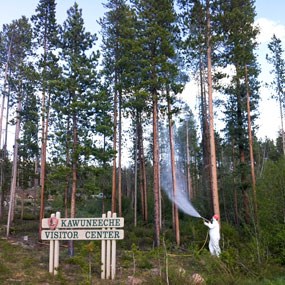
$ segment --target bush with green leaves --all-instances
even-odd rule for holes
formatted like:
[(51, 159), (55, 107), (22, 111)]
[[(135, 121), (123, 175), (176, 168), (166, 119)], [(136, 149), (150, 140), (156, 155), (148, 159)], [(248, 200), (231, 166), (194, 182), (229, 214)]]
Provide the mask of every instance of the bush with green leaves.
[(285, 246), (284, 242), (285, 238), (285, 170), (285, 159), (281, 159), (275, 162), (269, 161), (265, 164), (263, 173), (261, 179), (260, 178), (257, 185), (258, 213), (260, 228), (261, 240), (268, 258), (270, 258), (280, 264), (285, 264)]

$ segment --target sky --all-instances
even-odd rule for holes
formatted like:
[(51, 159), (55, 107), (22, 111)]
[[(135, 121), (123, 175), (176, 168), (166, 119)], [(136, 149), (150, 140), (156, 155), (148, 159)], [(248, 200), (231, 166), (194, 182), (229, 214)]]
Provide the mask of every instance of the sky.
[[(269, 51), (267, 46), (274, 33), (285, 45), (285, 19), (284, 15), (285, 7), (285, 0), (256, 0), (256, 16), (255, 20), (260, 28), (260, 34), (258, 37), (259, 46), (257, 51), (258, 59), (262, 71), (259, 78), (262, 83), (260, 91), (261, 101), (259, 107), (260, 117), (257, 123), (259, 127), (257, 134), (258, 137), (263, 139), (267, 137), (271, 139), (276, 139), (278, 132), (281, 126), (279, 107), (278, 103), (271, 98), (272, 91), (265, 87), (264, 82), (269, 83), (273, 80), (270, 71), (273, 68), (266, 61), (265, 56)], [(2, 29), (3, 24), (8, 24), (24, 15), (29, 18), (31, 15), (35, 14), (35, 10), (38, 4), (39, 0), (0, 0), (0, 25)], [(86, 31), (99, 34), (99, 25), (97, 21), (104, 16), (104, 9), (102, 2), (107, 2), (100, 0), (78, 0), (77, 3), (82, 10)], [(66, 11), (74, 4), (74, 0), (57, 0), (57, 13), (58, 23), (61, 24), (67, 17)], [(195, 91), (190, 89), (194, 87), (190, 82), (186, 87), (183, 96), (186, 102), (193, 104), (192, 108), (195, 108)], [(219, 119), (215, 119), (215, 124), (219, 129)], [(215, 99), (215, 94), (212, 95)]]
[(263, 138), (266, 136), (271, 139), (275, 139), (278, 135), (278, 131), (281, 129), (281, 125), (279, 104), (271, 98), (272, 94), (272, 91), (265, 87), (264, 82), (268, 83), (272, 82), (272, 76), (269, 71), (272, 70), (272, 66), (266, 61), (266, 56), (269, 52), (268, 45), (274, 33), (279, 38), (280, 38), (283, 44), (283, 48), (285, 51), (285, 20), (284, 16), (285, 6), (285, 1), (281, 0), (256, 0), (256, 10), (257, 14), (256, 21), (260, 28), (260, 34), (257, 41), (260, 43), (258, 50), (258, 60), (261, 66), (262, 71), (259, 78), (262, 83), (260, 91), (261, 97), (260, 109), (259, 130), (258, 135)]

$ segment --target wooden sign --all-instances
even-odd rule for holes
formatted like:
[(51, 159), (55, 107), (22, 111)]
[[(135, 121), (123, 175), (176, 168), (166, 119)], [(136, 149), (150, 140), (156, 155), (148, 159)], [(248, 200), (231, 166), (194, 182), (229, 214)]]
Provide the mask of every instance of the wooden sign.
[(76, 230), (42, 230), (41, 235), (41, 239), (44, 240), (120, 240), (124, 238), (124, 231), (122, 230), (93, 230), (80, 229)]
[[(115, 228), (120, 228), (124, 227), (124, 218), (61, 218), (59, 219), (58, 219), (56, 227), (57, 229), (62, 228)], [(42, 219), (42, 228), (50, 228), (50, 224), (51, 218), (46, 218)]]
[(59, 260), (59, 240), (101, 240), (101, 279), (115, 279), (116, 265), (116, 240), (120, 240), (124, 238), (124, 229), (117, 229), (124, 227), (124, 218), (117, 218), (117, 214), (109, 212), (106, 214), (102, 214), (102, 218), (61, 218), (60, 212), (53, 213), (50, 218), (46, 218), (42, 219), (42, 223), (41, 240), (50, 240), (49, 259), (49, 272), (55, 275), (58, 274)]

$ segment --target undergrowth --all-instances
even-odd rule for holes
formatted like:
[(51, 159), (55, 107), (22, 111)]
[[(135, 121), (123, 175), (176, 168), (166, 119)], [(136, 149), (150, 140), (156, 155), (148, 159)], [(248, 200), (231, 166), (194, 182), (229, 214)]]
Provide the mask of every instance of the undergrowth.
[[(258, 262), (255, 251), (255, 245), (250, 236), (243, 236), (242, 243), (238, 234), (230, 227), (223, 225), (222, 253), (220, 258), (212, 257), (209, 253), (204, 227), (197, 225), (195, 230), (191, 227), (186, 228), (189, 234), (184, 236), (182, 245), (178, 248), (173, 242), (173, 235), (171, 229), (164, 230), (161, 237), (161, 246), (157, 248), (153, 247), (152, 229), (151, 225), (140, 225), (136, 228), (131, 228), (127, 224), (125, 230), (125, 239), (117, 242), (117, 267), (115, 280), (101, 280), (101, 260), (100, 241), (81, 241), (75, 242), (75, 256), (69, 257), (67, 242), (61, 242), (59, 275), (53, 276), (48, 273), (48, 261), (49, 243), (38, 243), (38, 224), (36, 220), (26, 219), (28, 220), (16, 220), (10, 239), (5, 239), (5, 227), (1, 227), (0, 254), (0, 284), (66, 284), (70, 285), (77, 284), (127, 284), (136, 277), (143, 284), (150, 284), (192, 285), (196, 279), (204, 280), (204, 284), (211, 285), (235, 284), (239, 285), (278, 285), (285, 284), (285, 271), (283, 267), (264, 257)], [(29, 237), (24, 240), (24, 236)]]

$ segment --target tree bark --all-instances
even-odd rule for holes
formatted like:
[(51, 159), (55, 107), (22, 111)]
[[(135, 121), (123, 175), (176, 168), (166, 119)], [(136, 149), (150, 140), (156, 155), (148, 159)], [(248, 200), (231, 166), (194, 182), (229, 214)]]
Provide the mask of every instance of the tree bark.
[(42, 136), (41, 161), (41, 167), (40, 180), (41, 190), (40, 209), (39, 228), (38, 239), (41, 240), (41, 232), (42, 228), (41, 224), (42, 220), (44, 217), (44, 201), (45, 187), (46, 165), (46, 157), (48, 126), (47, 112), (46, 99), (46, 74), (47, 52), (48, 48), (46, 35), (44, 38), (44, 42), (43, 46), (44, 50), (44, 54), (43, 56), (45, 65), (43, 71), (43, 78), (42, 89), (43, 87), (42, 96), (42, 112), (41, 116)]
[(7, 237), (9, 236), (10, 232), (10, 226), (14, 219), (15, 201), (16, 188), (17, 180), (18, 157), (19, 142), (20, 130), (20, 113), (22, 109), (21, 100), (21, 98), (18, 99), (17, 113), (16, 126), (15, 134), (14, 151), (13, 158), (12, 177), (10, 191), (10, 199), (8, 215), (7, 224)]
[(71, 203), (70, 216), (71, 218), (75, 218), (76, 212), (76, 200), (77, 182), (77, 164), (78, 154), (77, 156), (78, 146), (77, 127), (77, 119), (76, 114), (73, 114), (73, 148), (72, 167), (72, 184)]
[(209, 0), (207, 0), (207, 54), (208, 76), (208, 98), (209, 110), (210, 144), (210, 152), (211, 174), (211, 183), (212, 197), (213, 207), (214, 213), (220, 216), (219, 200), (218, 191), (217, 175), (216, 156), (215, 144), (214, 129), (214, 116), (213, 109), (212, 86), (212, 74), (211, 49), (211, 38), (210, 15)]
[(155, 89), (152, 93), (153, 103), (153, 181), (154, 203), (154, 226), (155, 238), (154, 242), (156, 247), (160, 247), (160, 226), (161, 222), (160, 211), (160, 204), (159, 183), (159, 155), (158, 134), (158, 103), (157, 92)]
[(138, 156), (137, 152), (138, 148), (138, 117), (137, 120), (136, 126), (135, 141), (135, 145), (134, 150), (135, 148), (134, 159), (134, 172), (135, 177), (134, 186), (134, 225), (136, 228), (137, 224), (137, 195), (138, 189), (137, 191), (138, 185), (137, 186), (138, 182), (137, 184), (138, 178), (137, 180), (138, 174), (137, 168), (138, 160)]
[[(68, 172), (68, 174), (66, 176), (66, 184), (64, 194), (64, 204), (65, 218), (67, 218), (69, 217), (68, 208), (69, 208), (68, 203), (68, 199), (70, 188), (70, 172)], [(67, 124), (67, 130), (66, 147), (66, 164), (67, 170), (70, 166), (70, 150), (69, 145), (70, 137), (69, 133), (70, 125), (70, 118), (68, 115)]]
[(141, 132), (140, 123), (138, 122), (138, 143), (138, 155), (139, 173), (139, 185), (141, 201), (141, 205), (142, 217), (144, 221), (145, 219), (145, 206), (144, 185), (142, 167), (142, 152), (141, 154), (142, 149), (141, 145), (142, 143), (140, 133)]
[(195, 194), (193, 190), (191, 174), (190, 161), (190, 154), (189, 147), (190, 149), (189, 138), (189, 131), (188, 120), (186, 123), (186, 160), (187, 182), (187, 186), (188, 196), (190, 201), (193, 199)]
[[(12, 38), (9, 45), (7, 57), (7, 61), (5, 65), (5, 73), (3, 85), (4, 87), (4, 91), (2, 95), (1, 113), (0, 118), (0, 144), (2, 141), (2, 129), (4, 113), (5, 99), (6, 94), (8, 94), (8, 73), (10, 60), (12, 43)], [(1, 171), (0, 176), (1, 174), (0, 189), (0, 220), (2, 217), (3, 213), (2, 204), (3, 206), (4, 192), (3, 186), (4, 184), (4, 163), (6, 156), (6, 144), (5, 142), (2, 150), (2, 158), (0, 163)], [(7, 128), (8, 124), (8, 115), (6, 118), (6, 128), (5, 133), (7, 138), (7, 132), (8, 132)], [(9, 110), (8, 99), (7, 101), (7, 115)], [(6, 142), (7, 140), (4, 141)], [(1, 149), (1, 144), (0, 147)]]
[(143, 136), (142, 125), (140, 116), (139, 114), (138, 123), (138, 147), (139, 151), (140, 179), (140, 188), (141, 192), (142, 208), (143, 220), (146, 221), (148, 220), (148, 214), (147, 195), (147, 188), (146, 181), (147, 183), (146, 175), (145, 162), (144, 151)]
[(173, 129), (173, 123), (171, 113), (171, 105), (169, 95), (168, 96), (168, 107), (169, 127), (169, 134), (170, 148), (171, 166), (172, 184), (173, 196), (174, 200), (173, 205), (173, 214), (174, 222), (173, 226), (175, 230), (176, 243), (178, 247), (179, 245), (180, 247), (180, 233), (179, 220), (179, 216), (177, 204), (177, 190), (176, 175), (175, 154), (175, 147)]
[(118, 132), (118, 207), (119, 217), (122, 217), (122, 173), (121, 169), (122, 165), (122, 123), (122, 99), (122, 95), (120, 90), (119, 95), (119, 113)]
[(247, 111), (248, 125), (249, 145), (250, 154), (251, 172), (252, 184), (253, 196), (254, 216), (255, 223), (257, 224), (257, 207), (256, 188), (256, 182), (255, 171), (254, 162), (253, 143), (252, 134), (251, 119), (250, 112), (251, 114), (250, 105), (250, 93), (249, 88), (248, 75), (247, 66), (245, 66), (245, 79), (246, 87), (247, 107)]
[[(248, 192), (248, 186), (246, 165), (245, 152), (245, 147), (243, 141), (243, 131), (244, 127), (243, 126), (242, 107), (241, 88), (240, 84), (240, 80), (237, 76), (237, 91), (238, 89), (237, 96), (237, 111), (238, 139), (239, 160), (240, 166), (239, 164), (240, 169), (239, 174), (240, 172), (240, 187), (242, 194), (243, 205), (244, 217), (246, 224), (250, 223), (250, 210)], [(239, 69), (237, 65), (236, 66), (237, 74), (239, 74)]]
[[(207, 198), (211, 195), (211, 180), (210, 157), (210, 145), (209, 130), (208, 107), (206, 95), (205, 84), (205, 80), (203, 74), (204, 70), (201, 56), (200, 55), (199, 61), (200, 93), (201, 91), (200, 101), (201, 99), (200, 105), (202, 133), (202, 137), (203, 159), (203, 167), (204, 167), (202, 183), (203, 183), (204, 194)], [(211, 211), (212, 209), (212, 202), (211, 204)]]
[(113, 128), (113, 149), (114, 153), (113, 158), (113, 162), (112, 181), (112, 204), (111, 209), (112, 207), (112, 213), (115, 213), (116, 211), (116, 197), (117, 193), (116, 188), (116, 165), (117, 153), (116, 155), (117, 147), (117, 118), (118, 116), (117, 111), (118, 97), (116, 89), (114, 92), (114, 109)]
[[(238, 198), (238, 192), (235, 186), (234, 191), (234, 216), (235, 224), (238, 225), (239, 223), (239, 215)], [(233, 168), (232, 172), (235, 173), (236, 171), (236, 167), (235, 150), (235, 144), (232, 140), (231, 150), (232, 148), (232, 158)], [(234, 175), (233, 180), (233, 185), (236, 185), (236, 178)]]

